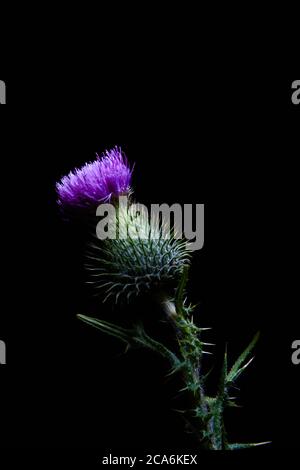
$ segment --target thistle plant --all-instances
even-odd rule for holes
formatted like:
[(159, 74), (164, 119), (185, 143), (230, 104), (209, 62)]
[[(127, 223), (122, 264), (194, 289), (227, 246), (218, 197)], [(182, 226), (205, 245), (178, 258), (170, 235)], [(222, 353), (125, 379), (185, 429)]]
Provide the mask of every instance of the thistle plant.
[(231, 397), (231, 391), (236, 385), (238, 379), (252, 361), (251, 354), (259, 336), (257, 333), (246, 349), (230, 367), (225, 352), (218, 387), (214, 396), (206, 394), (207, 366), (204, 359), (211, 356), (209, 349), (212, 344), (207, 342), (208, 328), (203, 328), (193, 321), (196, 307), (187, 302), (186, 295), (189, 267), (191, 262), (191, 254), (187, 240), (178, 237), (174, 229), (166, 236), (163, 220), (149, 220), (148, 215), (142, 212), (132, 213), (122, 206), (119, 196), (129, 195), (130, 206), (133, 202), (131, 185), (132, 169), (121, 149), (116, 147), (96, 160), (62, 178), (57, 185), (58, 203), (62, 209), (81, 214), (95, 212), (98, 205), (110, 201), (114, 206), (116, 211), (112, 221), (116, 229), (116, 237), (90, 242), (87, 257), (87, 267), (90, 277), (90, 281), (100, 296), (101, 302), (110, 301), (114, 303), (130, 303), (138, 296), (142, 297), (147, 293), (157, 300), (161, 308), (162, 314), (174, 336), (174, 347), (170, 348), (165, 341), (151, 337), (146, 331), (141, 318), (137, 320), (128, 328), (101, 319), (79, 314), (78, 318), (89, 325), (124, 342), (127, 347), (148, 349), (161, 356), (169, 365), (169, 376), (179, 375), (183, 384), (180, 393), (187, 395), (190, 405), (188, 409), (181, 412), (188, 430), (194, 433), (200, 449), (223, 450), (233, 450), (254, 447), (268, 443), (229, 443), (224, 422), (224, 409), (235, 406), (235, 398)]

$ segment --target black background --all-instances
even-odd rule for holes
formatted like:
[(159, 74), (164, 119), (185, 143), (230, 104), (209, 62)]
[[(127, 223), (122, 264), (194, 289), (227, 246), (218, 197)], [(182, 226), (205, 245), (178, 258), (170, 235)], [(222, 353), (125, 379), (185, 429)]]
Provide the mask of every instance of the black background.
[[(254, 362), (240, 382), (239, 400), (243, 408), (231, 411), (227, 418), (228, 430), (232, 440), (249, 441), (272, 440), (272, 449), (296, 448), (299, 440), (299, 369), (291, 363), (291, 343), (299, 338), (297, 280), (298, 256), (298, 179), (299, 109), (291, 103), (291, 80), (259, 74), (227, 74), (220, 80), (210, 76), (195, 77), (179, 88), (166, 73), (142, 83), (139, 77), (131, 82), (100, 78), (61, 76), (55, 82), (46, 75), (19, 80), (1, 76), (7, 83), (7, 106), (1, 107), (2, 225), (3, 286), (0, 337), (7, 343), (7, 365), (1, 369), (1, 446), (5, 448), (32, 448), (71, 449), (71, 455), (86, 447), (101, 452), (134, 449), (145, 451), (171, 449), (195, 449), (195, 442), (183, 432), (180, 417), (171, 409), (177, 406), (173, 398), (176, 382), (165, 380), (166, 366), (158, 359), (144, 352), (123, 354), (123, 345), (82, 324), (75, 317), (76, 313), (92, 313), (97, 310), (108, 318), (111, 312), (94, 298), (84, 284), (83, 258), (84, 234), (60, 220), (55, 201), (55, 182), (73, 168), (93, 159), (95, 154), (117, 144), (122, 146), (131, 162), (136, 162), (133, 183), (137, 200), (146, 203), (154, 202), (205, 203), (205, 247), (195, 254), (189, 289), (190, 299), (199, 303), (196, 316), (201, 325), (214, 327), (207, 339), (218, 343), (216, 376), (226, 341), (231, 361), (243, 349), (257, 330), (262, 331)], [(143, 316), (157, 318), (158, 313), (148, 305), (139, 307)], [(114, 311), (110, 316), (117, 318), (120, 312)]]

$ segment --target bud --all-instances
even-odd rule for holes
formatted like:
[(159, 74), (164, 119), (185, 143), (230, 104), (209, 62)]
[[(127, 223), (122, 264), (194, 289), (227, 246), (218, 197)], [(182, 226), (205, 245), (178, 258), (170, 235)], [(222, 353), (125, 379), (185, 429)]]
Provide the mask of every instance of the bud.
[(120, 297), (129, 300), (131, 296), (144, 292), (155, 291), (171, 286), (176, 285), (185, 266), (189, 264), (190, 254), (185, 240), (175, 238), (173, 230), (167, 238), (162, 224), (158, 224), (158, 220), (149, 220), (148, 213), (144, 211), (132, 211), (120, 205), (116, 213), (116, 238), (98, 241), (91, 246), (92, 251), (88, 255), (89, 262), (87, 266), (93, 279), (91, 283), (101, 292), (105, 292), (104, 301), (111, 297), (116, 303)]

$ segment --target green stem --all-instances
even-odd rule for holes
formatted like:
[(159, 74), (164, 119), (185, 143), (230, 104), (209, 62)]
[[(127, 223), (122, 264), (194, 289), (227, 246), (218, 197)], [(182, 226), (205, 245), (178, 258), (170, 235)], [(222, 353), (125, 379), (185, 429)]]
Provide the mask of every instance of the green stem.
[(184, 315), (184, 307), (182, 304), (178, 314), (178, 305), (166, 297), (162, 302), (163, 308), (176, 334), (182, 361), (184, 365), (181, 369), (183, 380), (185, 384), (185, 388), (190, 397), (195, 415), (189, 418), (190, 427), (194, 430), (197, 436), (201, 441), (202, 447), (210, 449), (217, 449), (216, 437), (214, 431), (214, 421), (210, 414), (210, 410), (207, 403), (201, 371), (202, 344), (197, 335), (199, 329), (189, 320)]

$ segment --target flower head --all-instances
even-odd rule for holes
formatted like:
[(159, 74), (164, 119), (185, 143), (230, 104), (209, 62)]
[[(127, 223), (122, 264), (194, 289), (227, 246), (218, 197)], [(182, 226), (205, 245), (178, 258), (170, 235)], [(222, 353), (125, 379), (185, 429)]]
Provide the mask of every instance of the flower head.
[(58, 204), (65, 209), (93, 209), (98, 206), (101, 202), (108, 202), (114, 197), (124, 194), (128, 194), (130, 190), (132, 171), (125, 155), (119, 147), (114, 148), (106, 151), (100, 158), (97, 154), (97, 158), (94, 162), (87, 163), (79, 169), (76, 169), (65, 176), (56, 185), (56, 189), (58, 197)]
[[(91, 282), (99, 291), (100, 295), (105, 294), (104, 301), (109, 298), (113, 299), (116, 303), (120, 300), (125, 299), (129, 300), (132, 295), (137, 296), (141, 293), (158, 291), (164, 288), (168, 289), (176, 286), (182, 274), (183, 270), (190, 262), (190, 252), (189, 247), (185, 239), (176, 238), (174, 230), (170, 230), (169, 237), (164, 235), (164, 226), (158, 226), (158, 220), (150, 221), (147, 215), (142, 213), (137, 216), (132, 216), (119, 205), (116, 221), (120, 236), (103, 240), (99, 243), (95, 242), (90, 245), (90, 250), (87, 256), (88, 260), (86, 267), (90, 272)], [(127, 236), (123, 235), (127, 232)]]

